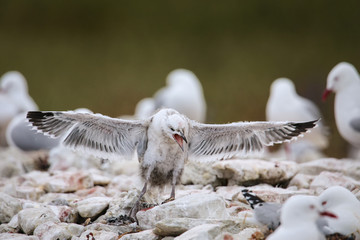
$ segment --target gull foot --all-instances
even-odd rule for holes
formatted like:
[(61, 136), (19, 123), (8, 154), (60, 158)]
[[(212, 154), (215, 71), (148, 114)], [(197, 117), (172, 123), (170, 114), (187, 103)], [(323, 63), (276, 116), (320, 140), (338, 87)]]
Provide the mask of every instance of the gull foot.
[(171, 197), (167, 199), (162, 202), (162, 204), (164, 204), (175, 200), (175, 198), (173, 197)]

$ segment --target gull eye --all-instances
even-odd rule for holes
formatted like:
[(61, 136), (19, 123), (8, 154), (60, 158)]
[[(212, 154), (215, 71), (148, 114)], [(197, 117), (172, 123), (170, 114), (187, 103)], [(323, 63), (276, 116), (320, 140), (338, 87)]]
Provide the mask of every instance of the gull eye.
[(322, 204), (323, 206), (327, 204), (327, 201), (323, 201)]
[(314, 209), (316, 207), (314, 205), (310, 205), (310, 209)]
[(172, 131), (175, 131), (174, 128), (170, 127), (171, 132)]
[(340, 80), (339, 79), (339, 77), (337, 76), (333, 79), (336, 81)]

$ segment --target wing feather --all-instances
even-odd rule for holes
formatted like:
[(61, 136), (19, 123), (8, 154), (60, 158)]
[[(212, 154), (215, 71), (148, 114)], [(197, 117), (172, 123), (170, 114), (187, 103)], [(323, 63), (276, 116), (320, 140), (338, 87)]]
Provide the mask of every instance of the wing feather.
[(100, 114), (78, 113), (69, 111), (65, 112), (47, 112), (36, 111), (27, 113), (27, 118), (34, 128), (41, 132), (54, 138), (62, 137), (62, 143), (66, 146), (75, 149), (81, 149), (94, 154), (95, 156), (108, 158), (112, 158), (116, 156), (131, 157), (136, 148), (139, 144), (143, 147), (142, 141), (147, 141), (146, 133), (148, 125), (147, 121), (134, 121), (111, 118)]
[(191, 141), (189, 147), (189, 159), (197, 161), (215, 161), (233, 157), (237, 155), (241, 155), (253, 152), (257, 152), (263, 150), (264, 147), (292, 140), (316, 126), (317, 120), (314, 121), (298, 123), (292, 122), (241, 122), (226, 124), (202, 124), (191, 120), (190, 137)]

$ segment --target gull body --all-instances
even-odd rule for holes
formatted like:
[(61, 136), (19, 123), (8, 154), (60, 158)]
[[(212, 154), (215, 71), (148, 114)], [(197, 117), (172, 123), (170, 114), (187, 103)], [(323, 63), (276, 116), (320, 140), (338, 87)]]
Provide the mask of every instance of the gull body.
[[(274, 81), (271, 86), (270, 93), (266, 108), (266, 115), (267, 121), (308, 121), (314, 119), (318, 119), (322, 118), (321, 114), (317, 106), (311, 101), (305, 98), (298, 95), (294, 83), (290, 79), (284, 78), (279, 78)], [(321, 121), (319, 123), (319, 127), (315, 129), (310, 133), (300, 140), (302, 141), (306, 141), (318, 149), (325, 149), (328, 145), (328, 140), (327, 136), (326, 131)]]
[(6, 73), (1, 77), (0, 82), (0, 146), (6, 146), (7, 144), (5, 137), (6, 128), (9, 123), (14, 117), (20, 113), (26, 112), (32, 110), (38, 110), (38, 107), (30, 96), (29, 96), (27, 83), (25, 77), (19, 72), (15, 71), (11, 71)]
[(181, 175), (186, 160), (201, 161), (214, 161), (225, 159), (255, 151), (261, 151), (264, 147), (293, 139), (317, 125), (315, 121), (301, 123), (283, 122), (238, 122), (227, 124), (204, 124), (191, 120), (173, 109), (162, 109), (150, 117), (142, 120), (127, 120), (111, 118), (100, 114), (86, 114), (71, 112), (28, 112), (27, 117), (30, 122), (37, 130), (53, 137), (60, 137), (63, 144), (68, 147), (85, 151), (101, 158), (131, 157), (136, 150), (140, 163), (141, 173), (145, 183), (139, 199), (145, 194), (148, 183), (155, 185), (171, 184), (172, 188), (170, 199), (175, 199), (175, 186)]
[(350, 236), (352, 234), (356, 235), (356, 239), (360, 238), (360, 202), (355, 196), (355, 195), (345, 188), (340, 186), (334, 186), (327, 189), (320, 194), (319, 198), (325, 210), (333, 213), (338, 217), (336, 218), (328, 219), (328, 229), (331, 234), (338, 233), (346, 236)]
[[(319, 229), (316, 222), (322, 215), (326, 215), (330, 214), (326, 212), (323, 212), (320, 203), (317, 198), (318, 197), (312, 196), (296, 195), (289, 198), (284, 204), (282, 208), (280, 217), (281, 225), (266, 239), (271, 240), (289, 240), (287, 239), (297, 240), (308, 239), (319, 240), (326, 239), (324, 235)], [(331, 215), (331, 218), (336, 216)]]
[(337, 128), (341, 136), (349, 143), (356, 148), (360, 150), (360, 79), (359, 74), (353, 65), (345, 62), (341, 62), (334, 67), (330, 72), (327, 78), (326, 90), (323, 95), (323, 99), (324, 101), (331, 92), (335, 92), (335, 98), (334, 111)]

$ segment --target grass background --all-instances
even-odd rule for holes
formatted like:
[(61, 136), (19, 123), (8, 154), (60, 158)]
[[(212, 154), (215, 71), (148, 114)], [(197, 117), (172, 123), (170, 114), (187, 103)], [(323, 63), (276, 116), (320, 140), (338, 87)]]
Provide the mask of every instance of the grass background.
[(279, 77), (288, 77), (294, 81), (299, 94), (312, 100), (319, 106), (331, 131), (331, 144), (325, 153), (335, 157), (345, 157), (347, 144), (338, 134), (334, 120), (332, 96), (326, 103), (321, 103), (321, 95), (325, 87), (327, 74), (339, 61), (347, 61), (360, 68), (360, 43), (359, 1), (284, 1), (237, 1), (233, 0), (223, 1), (172, 1), (104, 1), (81, 0), (76, 1), (16, 0), (0, 0), (0, 74), (10, 70), (17, 70), (23, 73), (28, 80), (30, 93), (42, 110), (68, 110), (80, 107), (87, 107), (94, 111), (113, 116), (133, 113), (136, 103), (144, 97), (148, 97), (165, 84), (166, 75), (175, 68), (186, 68), (193, 71), (202, 82), (208, 106), (208, 122), (219, 123), (243, 120), (264, 120), (266, 103), (271, 82)]

